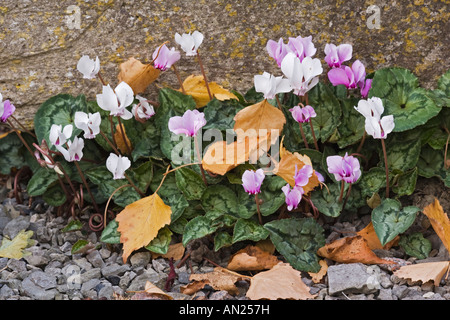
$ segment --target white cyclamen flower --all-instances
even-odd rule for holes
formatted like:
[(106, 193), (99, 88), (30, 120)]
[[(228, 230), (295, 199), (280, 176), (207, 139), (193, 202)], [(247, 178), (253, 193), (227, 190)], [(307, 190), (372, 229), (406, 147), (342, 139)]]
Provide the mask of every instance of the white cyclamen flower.
[(53, 124), (50, 130), (49, 139), (52, 145), (59, 146), (64, 145), (69, 138), (71, 137), (73, 129), (73, 126), (69, 124), (62, 128), (62, 125), (59, 125)]
[(266, 72), (261, 75), (254, 75), (254, 81), (255, 91), (263, 93), (265, 99), (273, 99), (277, 93), (288, 92), (292, 90), (288, 79), (284, 79), (280, 76), (281, 77), (276, 77)]
[(127, 157), (117, 156), (117, 155), (113, 153), (112, 152), (108, 158), (107, 157), (106, 165), (107, 169), (112, 173), (113, 173), (113, 178), (114, 180), (119, 179), (124, 179), (125, 177), (124, 172), (131, 166), (131, 162), (130, 161)]
[(91, 59), (90, 59), (88, 55), (83, 55), (80, 59), (77, 64), (77, 70), (83, 74), (83, 78), (90, 79), (94, 78), (98, 73), (100, 69), (100, 62), (98, 57), (97, 56), (95, 61)]
[(368, 134), (372, 136), (376, 139), (385, 139), (390, 132), (392, 132), (395, 126), (394, 119), (393, 115), (381, 117), (384, 111), (384, 107), (381, 99), (377, 97), (373, 97), (366, 100), (362, 99), (358, 102), (358, 106), (353, 107), (365, 117), (365, 129)]
[(155, 113), (154, 108), (151, 104), (149, 104), (148, 100), (138, 95), (137, 94), (135, 98), (139, 100), (139, 104), (134, 104), (132, 110), (132, 114), (136, 116), (140, 119), (144, 119), (147, 120), (151, 118)]
[(80, 161), (83, 156), (83, 154), (82, 150), (84, 147), (84, 140), (81, 138), (75, 137), (71, 143), (71, 141), (67, 141), (68, 149), (63, 148), (61, 145), (57, 145), (56, 147), (58, 150), (64, 157), (66, 161), (71, 162), (76, 161)]
[(320, 60), (316, 58), (312, 59), (312, 58), (308, 56), (301, 61), (293, 52), (289, 52), (284, 58), (281, 64), (281, 69), (283, 73), (289, 81), (291, 86), (294, 90), (294, 94), (302, 96), (316, 85), (319, 81), (318, 76), (322, 73), (323, 69)]
[(99, 112), (92, 114), (91, 113), (87, 114), (79, 111), (75, 113), (74, 123), (77, 128), (83, 130), (85, 139), (94, 139), (100, 132), (101, 117)]
[(122, 119), (127, 120), (132, 118), (132, 113), (125, 108), (131, 105), (134, 99), (134, 93), (131, 87), (126, 83), (122, 81), (113, 91), (109, 84), (107, 86), (103, 86), (102, 94), (98, 94), (96, 97), (97, 103), (99, 107), (106, 111), (110, 111), (110, 115), (116, 116), (120, 116)]
[(355, 110), (362, 114), (365, 118), (370, 117), (375, 117), (379, 119), (384, 111), (384, 107), (381, 99), (377, 97), (373, 97), (366, 100), (362, 99), (358, 102), (358, 106), (354, 106)]
[(195, 56), (197, 53), (197, 51), (202, 42), (204, 38), (203, 34), (198, 31), (194, 31), (192, 35), (190, 33), (188, 34), (185, 33), (181, 35), (177, 33), (175, 35), (175, 39), (176, 43), (178, 43), (185, 52), (187, 56)]

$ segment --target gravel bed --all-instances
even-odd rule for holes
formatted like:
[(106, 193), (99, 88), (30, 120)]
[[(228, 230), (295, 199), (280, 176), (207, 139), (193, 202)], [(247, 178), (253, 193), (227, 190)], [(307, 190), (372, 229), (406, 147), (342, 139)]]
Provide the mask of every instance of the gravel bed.
[[(0, 258), (0, 300), (88, 300), (132, 298), (136, 291), (144, 290), (145, 282), (149, 281), (164, 290), (166, 285), (171, 268), (169, 260), (162, 258), (152, 259), (151, 252), (144, 250), (136, 251), (124, 265), (122, 260), (121, 245), (109, 245), (99, 241), (100, 233), (85, 229), (73, 232), (60, 232), (68, 223), (68, 217), (57, 217), (54, 208), (48, 206), (40, 199), (32, 200), (31, 205), (17, 204), (15, 198), (8, 198), (7, 190), (3, 187), (0, 191), (0, 220), (0, 242), (3, 237), (13, 238), (20, 230), (32, 230), (34, 244), (26, 250), (30, 253), (20, 260), (14, 259)], [(340, 264), (328, 261), (330, 266), (327, 274), (322, 283), (315, 284), (307, 273), (302, 273), (302, 280), (311, 288), (310, 293), (320, 300), (450, 300), (450, 280), (443, 279), (438, 287), (430, 283), (413, 283), (396, 277), (390, 271), (381, 269), (378, 265), (365, 265), (360, 263)], [(246, 299), (245, 294), (249, 284), (242, 280), (238, 285), (242, 292), (237, 296), (231, 296), (225, 291), (216, 291), (208, 286), (191, 296), (180, 293), (180, 287), (188, 284), (191, 272), (200, 273), (211, 272), (215, 267), (203, 257), (225, 266), (234, 249), (230, 248), (217, 252), (211, 251), (207, 238), (194, 242), (189, 260), (180, 267), (175, 269), (176, 277), (168, 293), (175, 299), (225, 300)], [(428, 238), (432, 241), (433, 250), (429, 258), (422, 261), (449, 260), (448, 253), (435, 234), (430, 234)], [(91, 249), (83, 253), (71, 254), (73, 243), (80, 239), (86, 239), (93, 245)], [(407, 258), (399, 248), (387, 251), (381, 250), (375, 252), (381, 257)], [(347, 222), (338, 222), (333, 224), (333, 230), (354, 230), (359, 227)], [(328, 241), (343, 235), (336, 231), (329, 231)], [(88, 213), (79, 218), (87, 225)], [(27, 195), (23, 195), (24, 203), (28, 203)], [(358, 224), (365, 223), (362, 218)], [(173, 265), (177, 265), (179, 261), (174, 261)]]

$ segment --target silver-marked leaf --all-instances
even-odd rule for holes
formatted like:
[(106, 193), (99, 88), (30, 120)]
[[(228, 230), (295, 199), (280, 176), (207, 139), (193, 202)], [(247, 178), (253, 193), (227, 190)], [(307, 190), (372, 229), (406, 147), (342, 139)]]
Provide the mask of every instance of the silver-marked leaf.
[(58, 176), (56, 172), (52, 169), (42, 167), (37, 170), (33, 175), (29, 181), (27, 187), (27, 191), (29, 195), (34, 196), (38, 196), (43, 194), (52, 183), (58, 180)]
[(426, 259), (428, 256), (432, 248), (431, 242), (423, 237), (422, 233), (417, 232), (410, 235), (401, 236), (399, 243), (400, 247), (410, 256), (415, 257), (419, 259)]
[(319, 260), (316, 253), (319, 248), (325, 245), (324, 229), (312, 218), (303, 218), (299, 219), (293, 218), (287, 219), (275, 220), (265, 224), (264, 226), (269, 232), (270, 238), (278, 252), (296, 269), (300, 271), (317, 272), (320, 270)]
[(234, 243), (245, 240), (258, 241), (266, 239), (270, 233), (265, 228), (254, 220), (246, 219), (242, 219), (238, 219), (234, 227), (232, 241)]
[(116, 220), (114, 219), (110, 221), (102, 232), (100, 239), (100, 241), (105, 243), (116, 244), (120, 243), (120, 238), (121, 234), (120, 233), (117, 229), (118, 228), (118, 224)]
[(84, 95), (81, 95), (74, 97), (68, 94), (60, 94), (46, 100), (38, 109), (34, 117), (35, 134), (39, 143), (44, 139), (46, 140), (49, 147), (55, 149), (49, 141), (49, 137), (50, 129), (53, 124), (65, 126), (70, 124), (73, 125), (72, 137), (76, 137), (82, 131), (74, 126), (74, 121), (75, 113), (78, 111), (87, 112), (88, 108), (86, 100)]
[(188, 168), (180, 168), (175, 171), (175, 175), (177, 187), (183, 192), (183, 194), (187, 200), (200, 200), (203, 194), (206, 189), (206, 185), (203, 181), (201, 176), (192, 170)]
[(158, 231), (158, 233), (157, 237), (152, 240), (145, 248), (150, 251), (155, 253), (162, 254), (166, 254), (168, 251), (170, 243), (172, 239), (172, 233), (168, 227), (166, 226)]
[(204, 237), (215, 232), (221, 225), (217, 224), (213, 224), (213, 220), (205, 216), (198, 216), (189, 221), (185, 226), (183, 232), (183, 237), (182, 242), (185, 247), (190, 241)]
[[(450, 173), (450, 169), (446, 169), (444, 163), (444, 150), (436, 150), (427, 145), (422, 148), (419, 159), (417, 163), (418, 170), (418, 174), (426, 178), (430, 178), (434, 176), (438, 177), (444, 181)], [(448, 154), (447, 157), (448, 159), (450, 154)]]
[(411, 195), (415, 190), (418, 174), (418, 168), (416, 167), (404, 173), (398, 175), (394, 180), (397, 180), (395, 181), (392, 187), (392, 191), (396, 193), (398, 197), (406, 195)]
[(383, 246), (401, 233), (405, 232), (412, 224), (415, 220), (417, 212), (421, 210), (414, 206), (410, 206), (401, 208), (401, 203), (397, 200), (388, 198), (383, 200), (381, 204), (372, 211), (372, 222), (376, 233), (380, 241)]
[(227, 247), (231, 245), (232, 245), (232, 237), (228, 232), (224, 231), (221, 231), (217, 232), (214, 238), (214, 250), (217, 251), (223, 247)]
[(372, 167), (371, 169), (363, 174), (360, 180), (359, 185), (364, 196), (372, 196), (373, 194), (378, 192), (381, 188), (386, 187), (386, 178), (385, 169), (380, 167)]
[[(330, 217), (338, 217), (342, 211), (343, 201), (338, 202), (341, 189), (341, 183), (331, 183), (326, 185), (329, 188), (322, 188), (322, 190), (318, 190), (311, 193), (311, 200), (316, 208), (323, 214)], [(344, 196), (345, 194), (345, 188), (344, 190)]]
[(42, 196), (44, 201), (49, 205), (57, 207), (63, 205), (66, 201), (67, 200), (66, 195), (64, 191), (61, 187), (59, 183), (56, 183), (46, 189)]
[(438, 83), (438, 89), (443, 92), (442, 97), (444, 98), (443, 102), (443, 106), (450, 107), (450, 70), (446, 70), (448, 71), (445, 73), (439, 78)]
[(347, 146), (355, 144), (361, 140), (364, 134), (365, 130), (365, 118), (358, 112), (353, 107), (358, 105), (358, 99), (354, 98), (350, 99), (339, 99), (341, 105), (342, 111), (342, 124), (338, 127), (338, 131), (339, 137), (337, 143), (340, 149), (347, 147)]
[(238, 217), (238, 202), (236, 194), (229, 188), (223, 185), (213, 185), (207, 187), (201, 199), (202, 206), (204, 209), (208, 217), (212, 217), (214, 219), (223, 215), (228, 214)]
[(20, 151), (23, 145), (21, 141), (18, 137), (16, 133), (12, 132), (0, 139), (0, 155), (1, 153), (0, 162), (0, 174), (10, 174), (11, 169), (15, 168), (19, 169), (26, 164), (25, 160), (23, 156)]
[(202, 111), (205, 115), (206, 125), (202, 128), (209, 129), (226, 130), (234, 127), (235, 122), (234, 117), (238, 111), (240, 111), (243, 107), (237, 100), (233, 99), (221, 101), (215, 98), (212, 99), (203, 109)]
[[(404, 172), (415, 167), (419, 158), (421, 150), (421, 142), (418, 138), (417, 140), (399, 141), (394, 142), (390, 143), (386, 143), (386, 151), (387, 155), (388, 167), (390, 171), (397, 171)], [(384, 160), (380, 160), (380, 165), (384, 167)], [(382, 152), (380, 152), (380, 159), (384, 159)]]
[(405, 131), (426, 123), (430, 119), (437, 115), (441, 109), (430, 96), (430, 92), (425, 89), (418, 87), (418, 79), (409, 69), (393, 67), (380, 69), (376, 71), (372, 83), (372, 87), (369, 93), (369, 97), (378, 97), (382, 99), (385, 108), (384, 115), (394, 115), (395, 127), (393, 132), (398, 132)]

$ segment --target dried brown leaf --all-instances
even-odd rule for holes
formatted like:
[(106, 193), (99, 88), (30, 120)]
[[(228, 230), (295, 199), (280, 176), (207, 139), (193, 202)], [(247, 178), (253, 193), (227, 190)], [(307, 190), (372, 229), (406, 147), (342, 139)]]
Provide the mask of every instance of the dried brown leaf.
[(450, 221), (447, 214), (443, 210), (443, 209), (438, 200), (435, 197), (435, 201), (424, 208), (423, 212), (429, 219), (431, 224), (437, 235), (438, 235), (448, 251), (450, 252)]
[(305, 300), (312, 299), (317, 295), (312, 295), (309, 293), (310, 289), (301, 279), (301, 273), (293, 268), (287, 263), (279, 263), (270, 270), (261, 272), (252, 277), (249, 289), (245, 295), (252, 300), (258, 300), (262, 299), (271, 300), (285, 299), (294, 300)]
[(435, 286), (439, 286), (441, 280), (443, 276), (448, 270), (450, 263), (449, 261), (442, 261), (438, 262), (421, 263), (403, 266), (398, 270), (394, 272), (394, 275), (404, 279), (411, 279), (412, 282), (420, 281), (423, 283), (430, 281), (433, 281)]
[(250, 245), (242, 249), (232, 256), (228, 264), (227, 269), (235, 271), (259, 271), (269, 269), (276, 265), (280, 262), (276, 257), (268, 252), (264, 251), (260, 248), (255, 246)]
[(135, 95), (144, 92), (149, 85), (157, 79), (160, 73), (160, 70), (155, 68), (150, 64), (144, 64), (134, 58), (130, 58), (125, 62), (119, 65), (120, 72), (118, 76), (118, 80), (126, 82), (133, 90)]

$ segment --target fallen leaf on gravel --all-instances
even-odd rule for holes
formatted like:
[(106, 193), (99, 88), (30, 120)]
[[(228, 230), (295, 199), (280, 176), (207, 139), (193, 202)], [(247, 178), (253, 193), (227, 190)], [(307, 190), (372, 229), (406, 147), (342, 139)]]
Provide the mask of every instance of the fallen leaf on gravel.
[(185, 250), (185, 248), (182, 243), (175, 243), (177, 244), (172, 244), (170, 245), (166, 254), (160, 254), (152, 252), (152, 259), (156, 259), (160, 257), (168, 259), (173, 258), (175, 262), (176, 261), (179, 260), (183, 257)]
[(232, 256), (228, 264), (227, 269), (235, 271), (258, 271), (263, 270), (270, 269), (274, 266), (279, 263), (279, 260), (268, 252), (264, 251), (256, 246), (250, 245), (240, 250)]
[[(191, 95), (194, 99), (196, 103), (196, 107), (200, 108), (206, 105), (210, 100), (206, 85), (204, 79), (203, 75), (197, 76), (191, 75), (185, 79), (183, 83), (183, 87), (187, 95)], [(215, 82), (208, 82), (209, 88), (212, 96), (221, 101), (232, 99), (239, 100), (234, 94), (225, 89), (221, 86)]]
[(321, 256), (337, 262), (346, 263), (355, 263), (360, 262), (364, 264), (394, 264), (395, 262), (379, 258), (369, 247), (365, 239), (361, 235), (338, 239), (331, 243), (324, 246), (317, 251), (317, 254)]
[(126, 62), (119, 64), (120, 72), (118, 76), (118, 80), (126, 82), (133, 90), (135, 95), (144, 92), (149, 85), (157, 79), (160, 73), (160, 70), (155, 68), (150, 64), (144, 64), (134, 58), (129, 58)]
[(149, 281), (147, 281), (144, 288), (144, 291), (148, 294), (157, 296), (161, 298), (164, 298), (164, 300), (173, 300), (173, 298), (158, 287)]
[(155, 193), (150, 196), (141, 199), (128, 205), (117, 215), (116, 220), (119, 224), (117, 230), (121, 234), (120, 238), (120, 242), (123, 243), (123, 260), (125, 264), (128, 257), (133, 251), (149, 244), (157, 235), (159, 230), (167, 224), (170, 224), (171, 214), (171, 207), (165, 204), (158, 194)]
[(180, 292), (187, 295), (192, 295), (201, 290), (205, 287), (205, 285), (209, 284), (209, 280), (202, 280), (198, 281), (195, 281), (186, 285), (187, 286), (183, 286), (180, 288)]
[(324, 276), (327, 274), (328, 266), (325, 260), (321, 260), (320, 259), (319, 264), (321, 267), (321, 269), (316, 273), (308, 272), (308, 273), (311, 277), (313, 282), (316, 283), (320, 283)]
[(251, 278), (250, 286), (246, 294), (249, 299), (254, 300), (266, 299), (271, 300), (285, 299), (294, 300), (305, 300), (312, 299), (317, 295), (312, 295), (309, 293), (310, 289), (301, 279), (301, 273), (293, 268), (287, 263), (279, 263), (270, 270), (261, 272)]
[(400, 236), (395, 237), (394, 239), (387, 243), (383, 247), (377, 235), (373, 226), (372, 222), (370, 222), (366, 227), (358, 232), (356, 233), (365, 239), (370, 249), (374, 250), (375, 249), (380, 249), (389, 250), (392, 246), (397, 244), (400, 238)]
[(433, 228), (447, 249), (450, 253), (450, 221), (447, 214), (443, 210), (443, 209), (438, 200), (435, 197), (435, 201), (424, 208), (423, 212), (428, 218)]
[[(189, 285), (181, 289), (181, 292), (185, 294), (192, 294), (196, 292), (192, 289), (196, 289), (200, 290), (207, 284), (216, 290), (226, 290), (229, 294), (234, 295), (238, 294), (239, 292), (238, 288), (234, 285), (237, 281), (244, 280), (250, 278), (250, 277), (236, 273), (220, 267), (216, 267), (213, 272), (206, 273), (202, 274), (191, 274), (190, 280), (196, 282), (200, 282), (200, 284)], [(191, 292), (193, 293), (186, 293)]]
[(22, 230), (11, 240), (5, 237), (3, 239), (0, 248), (0, 257), (14, 259), (22, 259), (25, 253), (24, 250), (30, 244), (30, 240), (33, 235), (33, 231), (28, 231)]
[(424, 283), (429, 281), (433, 281), (435, 286), (439, 286), (441, 280), (444, 274), (448, 271), (450, 263), (449, 261), (442, 261), (438, 262), (420, 263), (404, 266), (398, 270), (394, 272), (394, 275), (404, 279), (410, 279), (414, 282), (418, 281), (422, 281)]

